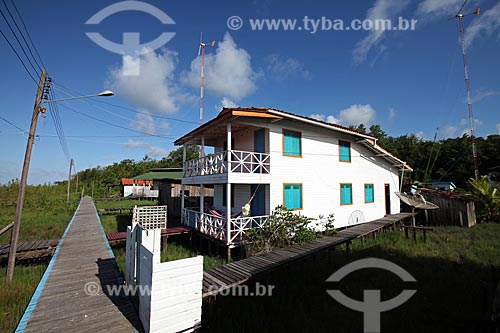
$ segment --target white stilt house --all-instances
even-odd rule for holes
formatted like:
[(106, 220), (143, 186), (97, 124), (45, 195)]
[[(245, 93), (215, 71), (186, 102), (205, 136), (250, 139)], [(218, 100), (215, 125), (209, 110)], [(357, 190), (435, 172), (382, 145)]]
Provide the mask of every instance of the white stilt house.
[[(399, 191), (399, 174), (402, 170), (411, 171), (409, 166), (377, 145), (376, 138), (347, 128), (278, 110), (263, 108), (224, 108), (218, 116), (175, 141), (175, 145), (202, 145), (199, 159), (187, 161), (184, 153), (182, 185), (214, 185), (214, 206), (206, 206), (202, 195), (199, 207), (186, 207), (182, 202), (182, 222), (199, 230), (203, 233), (220, 240), (230, 247), (239, 243), (250, 228), (263, 226), (274, 208), (280, 205), (299, 214), (314, 218), (335, 214), (335, 227), (342, 227), (380, 218), (385, 215), (399, 212), (399, 198), (393, 193)], [(251, 207), (249, 216), (241, 216), (242, 207), (248, 203)], [(215, 153), (205, 155), (205, 146), (213, 147)]]

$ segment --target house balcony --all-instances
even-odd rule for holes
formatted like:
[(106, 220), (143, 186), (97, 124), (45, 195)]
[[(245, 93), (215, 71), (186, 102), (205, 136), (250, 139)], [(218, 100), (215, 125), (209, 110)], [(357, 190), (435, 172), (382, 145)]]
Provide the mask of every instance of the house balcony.
[(182, 213), (182, 223), (192, 227), (204, 234), (210, 237), (221, 241), (229, 247), (233, 247), (239, 245), (245, 238), (246, 233), (252, 228), (262, 229), (269, 219), (269, 215), (240, 217), (230, 218), (228, 224), (226, 217), (221, 217), (207, 213), (203, 213), (199, 211), (185, 208)]
[(264, 183), (269, 182), (270, 170), (270, 154), (235, 150), (228, 150), (204, 156), (200, 158), (184, 162), (183, 167), (183, 184), (198, 184), (237, 183)]

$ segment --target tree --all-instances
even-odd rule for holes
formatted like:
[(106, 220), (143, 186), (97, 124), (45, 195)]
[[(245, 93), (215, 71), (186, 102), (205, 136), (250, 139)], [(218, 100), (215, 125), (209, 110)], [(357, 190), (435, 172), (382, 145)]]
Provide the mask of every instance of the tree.
[(478, 212), (478, 216), (482, 217), (482, 221), (492, 221), (500, 216), (500, 192), (495, 188), (491, 184), (488, 180), (487, 176), (483, 176), (478, 179), (473, 179), (471, 178), (468, 182), (469, 187), (470, 185), (471, 193), (479, 199)]

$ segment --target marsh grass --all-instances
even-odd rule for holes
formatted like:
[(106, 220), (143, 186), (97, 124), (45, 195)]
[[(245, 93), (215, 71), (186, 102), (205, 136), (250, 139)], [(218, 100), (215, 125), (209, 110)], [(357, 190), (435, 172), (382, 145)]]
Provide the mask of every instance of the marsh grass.
[[(402, 232), (387, 232), (374, 239), (367, 239), (364, 246), (358, 241), (353, 242), (352, 256), (347, 256), (343, 247), (339, 247), (330, 255), (325, 251), (309, 259), (294, 263), (257, 277), (246, 283), (251, 288), (258, 282), (265, 285), (274, 285), (273, 295), (265, 297), (218, 296), (212, 303), (205, 302), (203, 308), (203, 331), (212, 332), (230, 331), (238, 327), (240, 332), (363, 332), (363, 313), (345, 308), (326, 293), (327, 289), (339, 289), (349, 297), (359, 300), (363, 300), (363, 289), (381, 289), (382, 301), (395, 297), (404, 289), (417, 289), (417, 293), (408, 301), (398, 308), (382, 313), (381, 320), (382, 332), (487, 332), (494, 331), (490, 316), (496, 285), (493, 278), (492, 269), (500, 270), (500, 224), (482, 224), (470, 229), (450, 227), (437, 227), (424, 244), (419, 235), (418, 242), (406, 240)], [(398, 264), (416, 278), (417, 283), (406, 283), (390, 272), (378, 269), (363, 269), (350, 274), (337, 283), (325, 282), (328, 277), (346, 264), (367, 257), (382, 258)]]
[[(193, 257), (199, 255), (199, 253), (191, 249), (181, 237), (174, 241), (172, 237), (168, 239), (167, 248), (161, 251), (161, 262), (171, 261)], [(125, 276), (125, 261), (126, 251), (125, 242), (112, 247), (116, 262), (122, 276)], [(204, 270), (206, 270), (223, 265), (227, 262), (223, 257), (208, 255), (204, 255)]]
[(5, 281), (6, 273), (6, 268), (4, 267), (0, 268), (0, 332), (10, 332), (14, 331), (40, 280), (47, 266), (48, 265), (37, 265), (35, 266), (17, 266), (12, 284), (7, 285)]

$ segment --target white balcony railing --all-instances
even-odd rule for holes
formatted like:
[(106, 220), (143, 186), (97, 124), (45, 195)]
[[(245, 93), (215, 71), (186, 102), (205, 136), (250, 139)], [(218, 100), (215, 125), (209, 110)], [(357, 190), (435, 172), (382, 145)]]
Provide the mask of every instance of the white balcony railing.
[[(185, 162), (183, 166), (183, 177), (192, 177), (206, 175), (224, 174), (230, 172), (238, 173), (269, 174), (270, 172), (270, 155), (262, 153), (230, 150), (232, 151), (225, 151), (214, 154), (210, 154), (203, 157)], [(228, 156), (232, 157), (230, 162), (228, 162)]]
[(268, 221), (269, 215), (261, 216), (238, 217), (230, 219), (229, 232), (228, 232), (227, 227), (226, 218), (188, 209), (184, 209), (182, 216), (182, 223), (190, 226), (211, 237), (222, 241), (228, 245), (234, 245), (240, 243), (244, 238), (247, 231), (253, 228), (262, 229)]

